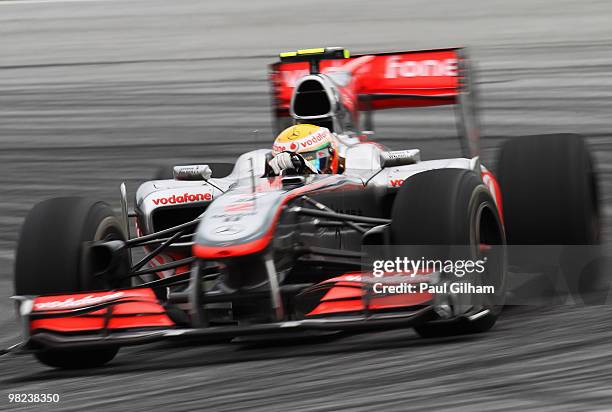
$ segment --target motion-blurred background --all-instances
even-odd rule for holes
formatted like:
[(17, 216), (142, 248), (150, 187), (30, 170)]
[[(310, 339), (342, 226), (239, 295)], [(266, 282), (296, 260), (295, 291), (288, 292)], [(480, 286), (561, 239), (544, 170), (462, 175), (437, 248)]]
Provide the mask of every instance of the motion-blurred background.
[[(23, 217), (34, 203), (52, 196), (81, 195), (104, 199), (118, 208), (118, 184), (125, 180), (133, 194), (139, 182), (151, 178), (158, 164), (213, 160), (224, 161), (254, 147), (268, 147), (272, 141), (267, 66), (279, 51), (320, 46), (343, 46), (356, 53), (468, 45), (478, 70), (485, 165), (494, 162), (496, 149), (505, 138), (525, 134), (574, 131), (585, 135), (595, 154), (603, 199), (604, 235), (609, 239), (612, 185), (612, 3), (605, 1), (538, 0), (438, 2), (412, 0), (288, 2), (284, 0), (228, 1), (0, 0), (0, 342), (4, 347), (18, 339), (11, 306), (13, 251)], [(407, 330), (328, 342), (274, 345), (185, 347), (175, 350), (162, 347), (126, 349), (109, 367), (88, 375), (48, 371), (28, 357), (1, 359), (0, 392), (60, 392), (62, 409), (174, 410), (258, 408), (266, 410), (410, 409), (424, 407), (473, 410), (510, 409), (604, 409), (611, 406), (610, 377), (612, 310), (608, 307), (563, 308), (508, 312), (491, 334), (448, 341), (426, 342)], [(376, 114), (377, 139), (392, 148), (419, 147), (426, 159), (458, 153), (451, 109), (406, 110)]]

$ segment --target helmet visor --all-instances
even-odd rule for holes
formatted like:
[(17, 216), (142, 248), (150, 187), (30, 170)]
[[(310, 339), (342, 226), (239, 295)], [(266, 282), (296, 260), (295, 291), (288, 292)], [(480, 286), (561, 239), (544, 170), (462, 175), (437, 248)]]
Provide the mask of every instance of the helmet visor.
[(323, 146), (324, 147), (314, 151), (304, 152), (300, 153), (303, 157), (312, 167), (320, 172), (326, 171), (331, 165), (332, 159), (330, 149), (330, 145)]

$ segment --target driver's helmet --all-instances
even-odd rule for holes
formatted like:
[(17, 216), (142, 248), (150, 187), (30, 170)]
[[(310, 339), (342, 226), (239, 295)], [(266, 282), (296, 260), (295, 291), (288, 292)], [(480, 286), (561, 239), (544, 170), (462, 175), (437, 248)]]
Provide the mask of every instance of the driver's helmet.
[(334, 136), (327, 128), (308, 124), (298, 124), (287, 128), (280, 133), (275, 140), (273, 146), (272, 151), (275, 156), (279, 153), (286, 151), (300, 154), (304, 159), (312, 168), (320, 173), (334, 174), (337, 173), (339, 164), (337, 143)]

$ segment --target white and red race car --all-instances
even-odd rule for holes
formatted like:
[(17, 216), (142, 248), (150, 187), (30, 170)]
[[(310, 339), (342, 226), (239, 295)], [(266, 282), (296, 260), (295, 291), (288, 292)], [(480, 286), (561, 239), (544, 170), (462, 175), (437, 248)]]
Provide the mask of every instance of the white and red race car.
[[(350, 56), (344, 48), (321, 48), (282, 53), (270, 72), (273, 97), (273, 111), (278, 130), (293, 122), (325, 126), (339, 137), (344, 163), (340, 173), (272, 176), (268, 168), (270, 149), (258, 149), (242, 154), (234, 164), (211, 163), (173, 167), (173, 178), (149, 181), (137, 189), (134, 212), (128, 212), (125, 188), (122, 184), (123, 216), (117, 217), (106, 203), (80, 198), (49, 199), (33, 207), (24, 224), (17, 249), (15, 286), (25, 339), (12, 350), (32, 350), (41, 362), (52, 366), (68, 368), (101, 365), (111, 360), (121, 346), (166, 339), (201, 338), (204, 344), (212, 338), (311, 331), (364, 331), (413, 326), (422, 336), (434, 336), (487, 331), (495, 323), (504, 301), (507, 270), (506, 242), (518, 244), (595, 244), (599, 238), (597, 187), (590, 156), (582, 139), (576, 135), (529, 136), (510, 139), (501, 150), (496, 176), (480, 162), (479, 134), (473, 84), (465, 49), (457, 48)], [(372, 114), (378, 110), (455, 104), (463, 156), (422, 162), (417, 148), (393, 151), (366, 139), (373, 127)], [(467, 288), (453, 291), (448, 285), (467, 282), (467, 278), (437, 270), (414, 270), (398, 274), (397, 266), (379, 276), (373, 270), (374, 257), (392, 261), (401, 253), (417, 259), (431, 255), (431, 246), (439, 259), (462, 258), (488, 262), (477, 284), (494, 288), (485, 296)], [(129, 218), (135, 219), (136, 236), (130, 236)], [(137, 247), (145, 248), (138, 260), (131, 251)], [(426, 289), (409, 290), (413, 283), (426, 284)]]

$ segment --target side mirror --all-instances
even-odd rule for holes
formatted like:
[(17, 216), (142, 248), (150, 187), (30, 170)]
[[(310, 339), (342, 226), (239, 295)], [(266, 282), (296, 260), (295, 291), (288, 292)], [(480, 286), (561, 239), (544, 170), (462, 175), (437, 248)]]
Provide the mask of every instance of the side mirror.
[(414, 164), (420, 162), (420, 150), (416, 149), (409, 149), (411, 150), (390, 151), (381, 153), (381, 168), (390, 167), (408, 165)]
[(207, 180), (211, 178), (212, 174), (211, 168), (207, 165), (185, 165), (183, 166), (174, 166), (173, 173), (174, 179), (179, 180), (187, 180), (191, 181), (198, 180)]

